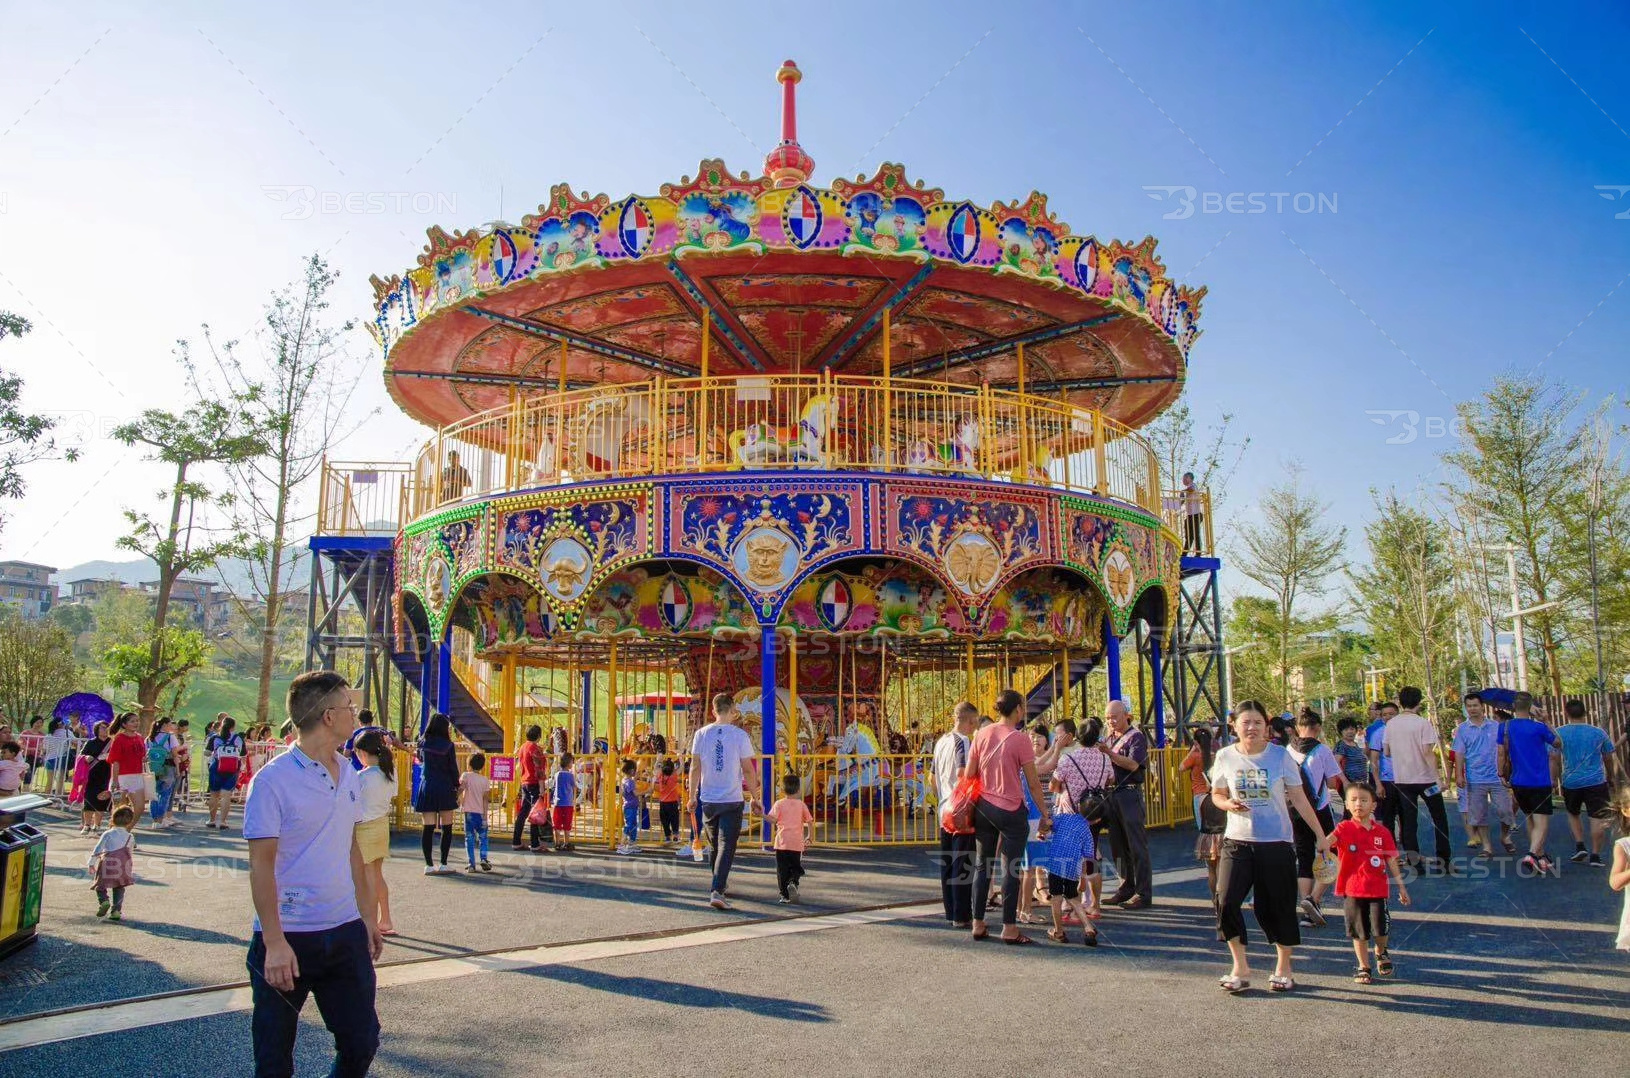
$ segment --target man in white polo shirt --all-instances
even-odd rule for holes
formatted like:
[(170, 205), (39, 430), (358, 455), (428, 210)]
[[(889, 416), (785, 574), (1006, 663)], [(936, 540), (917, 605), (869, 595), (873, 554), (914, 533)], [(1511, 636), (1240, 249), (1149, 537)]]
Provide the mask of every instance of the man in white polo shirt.
[(730, 693), (718, 693), (712, 701), (714, 719), (694, 734), (689, 788), (696, 793), (698, 814), (707, 833), (711, 848), (713, 873), (709, 903), (714, 909), (730, 909), (725, 893), (743, 819), (744, 808), (743, 787), (752, 790), (752, 804), (758, 801), (759, 774), (754, 762), (756, 755), (750, 738), (745, 731), (735, 724), (739, 713)]
[(356, 727), (357, 709), (345, 679), (332, 671), (310, 671), (295, 678), (288, 691), (287, 710), (297, 732), (296, 742), (255, 772), (246, 798), (243, 831), (249, 845), (251, 894), (256, 914), (247, 961), (254, 1002), (252, 1030), (256, 1078), (292, 1078), (294, 1045), (299, 1016), (308, 995), (313, 995), (336, 1045), (334, 1076), (366, 1076), (379, 1043), (374, 966), (383, 946), (374, 919), (375, 901), (353, 833), (361, 805), (360, 779), (339, 751)]

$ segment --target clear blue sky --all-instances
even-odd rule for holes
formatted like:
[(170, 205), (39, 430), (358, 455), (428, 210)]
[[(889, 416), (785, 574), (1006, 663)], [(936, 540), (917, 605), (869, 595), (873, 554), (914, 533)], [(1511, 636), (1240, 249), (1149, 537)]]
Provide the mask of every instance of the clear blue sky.
[[(0, 554), (63, 565), (111, 554), (120, 506), (157, 492), (163, 476), (94, 432), (144, 408), (179, 404), (183, 387), (170, 344), (206, 320), (227, 336), (248, 330), (269, 290), (293, 277), (303, 254), (323, 250), (343, 274), (343, 313), (367, 317), (370, 275), (411, 266), (427, 225), (474, 226), (529, 210), (561, 179), (598, 193), (652, 192), (710, 155), (754, 171), (777, 136), (776, 66), (788, 56), (801, 64), (800, 134), (823, 182), (900, 160), (911, 176), (985, 203), (1041, 190), (1075, 231), (1132, 239), (1152, 232), (1172, 273), (1210, 286), (1187, 394), (1202, 420), (1228, 410), (1254, 441), (1233, 494), (1236, 512), (1294, 456), (1355, 532), (1375, 486), (1415, 487), (1445, 443), (1425, 426), (1502, 370), (1533, 368), (1595, 393), (1624, 392), (1630, 297), (1630, 197), (1610, 203), (1594, 187), (1630, 183), (1630, 16), (1625, 5), (985, 4), (921, 8), (931, 16), (879, 18), (871, 4), (751, 5), (292, 4), (265, 6), (172, 3), (144, 5), (7, 5), (0, 55), (0, 304), (36, 321), (32, 337), (0, 346), (0, 364), (25, 376), (32, 409), (67, 413), (91, 435), (80, 463), (35, 467), (27, 501), (9, 508)], [(357, 405), (383, 409), (340, 452), (351, 458), (399, 457), (421, 435), (388, 404), (370, 342), (359, 330), (354, 347), (369, 360)], [(403, 213), (316, 213), (297, 221), (266, 192), (292, 184), (325, 193), (403, 195)], [(1204, 214), (1204, 192), (1321, 193), (1335, 213)], [(1395, 446), (1367, 410), (1417, 411), (1423, 437)], [(1195, 187), (1194, 216), (1165, 221), (1178, 203), (1150, 198), (1149, 185)]]

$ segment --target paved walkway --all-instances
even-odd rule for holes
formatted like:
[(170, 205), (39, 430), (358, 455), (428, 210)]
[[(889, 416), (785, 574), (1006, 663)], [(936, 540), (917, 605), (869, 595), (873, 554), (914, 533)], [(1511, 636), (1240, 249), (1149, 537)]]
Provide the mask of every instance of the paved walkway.
[[(1522, 1058), (1554, 1075), (1623, 1073), (1627, 959), (1611, 949), (1618, 905), (1600, 870), (1565, 864), (1561, 879), (1516, 879), (1500, 861), (1487, 876), (1417, 881), (1414, 910), (1396, 912), (1397, 978), (1369, 988), (1350, 984), (1351, 955), (1335, 919), (1303, 948), (1297, 994), (1224, 998), (1214, 985), (1224, 963), (1184, 835), (1156, 835), (1159, 906), (1147, 912), (1106, 914), (1101, 948), (975, 944), (942, 924), (926, 850), (815, 853), (802, 908), (775, 905), (772, 862), (749, 854), (732, 882), (739, 909), (725, 915), (707, 909), (701, 867), (664, 857), (530, 856), (501, 847), (492, 876), (423, 878), (415, 843), (399, 843), (387, 868), (404, 934), (387, 947), (379, 1000), (386, 1040), (374, 1074), (485, 1074), (514, 1068), (619, 1073), (651, 1068), (666, 1074), (1008, 1072), (1068, 1044), (1069, 1058), (1131, 1074), (1175, 1075), (1228, 1068), (1258, 1074), (1382, 1073), (1505, 1074)], [(91, 843), (52, 823), (43, 940), (0, 966), (0, 1076), (105, 1073), (246, 1074), (248, 1013), (241, 983), (248, 908), (243, 840), (198, 829), (146, 835), (124, 924), (97, 922), (82, 865)], [(325, 1074), (328, 1040), (312, 1009), (300, 1040), (300, 1073)], [(137, 1003), (113, 1002), (173, 991), (182, 995)]]

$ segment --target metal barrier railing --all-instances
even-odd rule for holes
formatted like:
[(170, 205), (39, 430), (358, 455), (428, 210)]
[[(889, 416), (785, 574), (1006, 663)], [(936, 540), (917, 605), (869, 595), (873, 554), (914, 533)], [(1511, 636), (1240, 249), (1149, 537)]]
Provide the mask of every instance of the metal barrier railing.
[[(790, 773), (800, 776), (802, 794), (814, 817), (814, 845), (827, 847), (930, 845), (939, 841), (939, 807), (931, 771), (931, 754), (886, 755), (782, 754), (775, 758), (773, 789), (766, 791), (766, 806), (779, 798), (781, 777)], [(636, 787), (650, 824), (641, 828), (641, 844), (648, 846), (660, 840), (661, 832), (654, 783), (662, 759), (674, 759), (680, 776), (682, 844), (690, 842), (694, 829), (691, 792), (686, 788), (689, 757), (679, 753), (624, 756), (614, 752), (574, 755), (578, 794), (571, 840), (581, 844), (614, 847), (620, 842), (623, 817), (617, 788), (623, 759), (636, 761)], [(1188, 750), (1179, 747), (1150, 750), (1149, 773), (1144, 787), (1147, 825), (1156, 828), (1192, 825), (1193, 808), (1186, 775), (1178, 766)], [(494, 782), (489, 795), (488, 821), (495, 845), (513, 826), (519, 782)], [(418, 826), (411, 808), (411, 752), (397, 756), (398, 795), (394, 819), (398, 827)], [(744, 816), (742, 845), (755, 846), (763, 839), (762, 817), (754, 811)], [(460, 749), (459, 762), (462, 773), (473, 750)], [(455, 817), (455, 830), (463, 831), (461, 814)], [(548, 756), (550, 779), (555, 772), (553, 756)]]
[(325, 462), (321, 469), (316, 531), (320, 535), (394, 535), (406, 517), (413, 467), (407, 463)]
[[(383, 522), (357, 503), (359, 471), (381, 488), (400, 484), (399, 524), (445, 505), (532, 486), (682, 472), (822, 469), (965, 476), (1048, 485), (1105, 496), (1161, 514), (1161, 488), (1157, 460), (1140, 435), (1102, 413), (1033, 395), (928, 381), (817, 374), (668, 380), (600, 387), (522, 399), (446, 426), (427, 442), (411, 465), (329, 465), (325, 473), (323, 505), (341, 526)], [(382, 513), (390, 498), (376, 498)]]
[(1213, 520), (1210, 490), (1196, 488), (1192, 490), (1180, 489), (1163, 491), (1161, 506), (1161, 515), (1164, 525), (1180, 539), (1182, 552), (1210, 557), (1214, 555)]

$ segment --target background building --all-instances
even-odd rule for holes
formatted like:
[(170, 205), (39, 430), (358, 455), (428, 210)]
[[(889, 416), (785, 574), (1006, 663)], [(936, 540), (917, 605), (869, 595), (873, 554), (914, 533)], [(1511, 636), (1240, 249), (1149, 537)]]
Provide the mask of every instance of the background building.
[(55, 567), (21, 561), (0, 561), (0, 602), (18, 608), (24, 618), (37, 618), (46, 615), (57, 602), (58, 586), (50, 582), (50, 576), (56, 572)]

